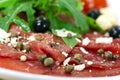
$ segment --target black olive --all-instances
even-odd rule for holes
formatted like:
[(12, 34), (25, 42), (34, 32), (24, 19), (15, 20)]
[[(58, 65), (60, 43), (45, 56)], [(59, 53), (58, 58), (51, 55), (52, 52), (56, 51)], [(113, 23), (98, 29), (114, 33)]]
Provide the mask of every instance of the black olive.
[(117, 26), (113, 26), (109, 31), (109, 36), (115, 38), (120, 38), (120, 26), (116, 25)]
[(43, 16), (39, 16), (41, 17), (37, 17), (34, 22), (33, 24), (35, 32), (45, 32), (49, 29), (50, 25), (50, 21), (45, 17)]
[(90, 13), (89, 11), (87, 15), (92, 18), (95, 19), (97, 19), (100, 14), (101, 14), (99, 10), (97, 9), (93, 9), (95, 10), (91, 10)]

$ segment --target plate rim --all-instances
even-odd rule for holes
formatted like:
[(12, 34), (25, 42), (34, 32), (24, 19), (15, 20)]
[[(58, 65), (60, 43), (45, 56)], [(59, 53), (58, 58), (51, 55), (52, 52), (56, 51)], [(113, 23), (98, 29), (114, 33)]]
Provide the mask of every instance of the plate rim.
[(14, 70), (7, 69), (3, 68), (0, 67), (0, 78), (7, 79), (7, 80), (10, 79), (8, 80), (12, 79), (17, 80), (17, 79), (22, 80), (30, 79), (31, 80), (57, 80), (55, 79), (60, 80), (67, 80), (65, 79), (72, 80), (88, 80), (86, 79), (93, 80), (102, 80), (100, 79), (104, 80), (102, 79), (107, 80), (111, 80), (115, 79), (120, 80), (120, 75), (115, 76), (111, 76), (107, 77), (108, 76), (104, 77), (67, 77), (57, 76), (45, 75), (35, 74), (23, 72), (18, 71)]

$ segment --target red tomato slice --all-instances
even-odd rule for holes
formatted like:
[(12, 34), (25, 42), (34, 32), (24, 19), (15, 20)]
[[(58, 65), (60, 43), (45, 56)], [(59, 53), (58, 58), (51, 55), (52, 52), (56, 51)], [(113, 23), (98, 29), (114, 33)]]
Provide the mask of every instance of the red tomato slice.
[(92, 9), (99, 9), (107, 6), (107, 4), (106, 0), (79, 0), (83, 2), (84, 2), (84, 10), (82, 11), (86, 12), (90, 11)]

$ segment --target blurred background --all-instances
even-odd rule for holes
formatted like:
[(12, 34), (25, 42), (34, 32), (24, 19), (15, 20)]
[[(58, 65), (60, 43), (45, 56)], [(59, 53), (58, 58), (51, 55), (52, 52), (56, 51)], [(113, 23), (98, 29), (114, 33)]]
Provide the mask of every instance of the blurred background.
[(108, 4), (108, 5), (111, 9), (114, 14), (115, 14), (117, 19), (118, 19), (118, 23), (120, 24), (120, 9), (119, 11), (120, 7), (120, 1), (118, 0), (107, 0)]

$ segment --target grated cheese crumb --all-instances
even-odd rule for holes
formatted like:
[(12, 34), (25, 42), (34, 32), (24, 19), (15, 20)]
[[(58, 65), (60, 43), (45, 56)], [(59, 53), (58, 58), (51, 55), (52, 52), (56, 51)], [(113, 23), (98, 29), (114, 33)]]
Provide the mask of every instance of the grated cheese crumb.
[(16, 47), (17, 43), (17, 38), (11, 38), (11, 41), (10, 42), (13, 47)]
[(0, 35), (1, 33), (0, 38), (4, 39), (10, 37), (10, 33), (5, 32), (4, 30), (0, 28)]
[(91, 73), (92, 71), (90, 68), (89, 72)]
[(8, 43), (8, 46), (11, 47), (12, 46), (11, 43)]
[(91, 61), (87, 61), (88, 66), (89, 65), (92, 65), (94, 63)]
[(69, 54), (63, 51), (62, 54), (67, 57), (68, 55)]
[(36, 40), (34, 36), (29, 36), (31, 37), (27, 38), (27, 40), (32, 41)]
[(6, 43), (10, 42), (10, 38), (6, 38), (4, 42)]
[(108, 37), (104, 38), (106, 37), (103, 38), (101, 37), (96, 39), (96, 43), (104, 43), (108, 44), (113, 42), (113, 38), (111, 37), (106, 38)]
[(109, 35), (108, 31), (107, 33), (104, 34), (104, 36), (108, 37)]
[(20, 58), (20, 61), (26, 61), (27, 59), (28, 58), (24, 55), (23, 54)]
[(94, 30), (93, 34), (96, 35), (99, 33), (95, 31)]
[(75, 38), (77, 42), (79, 42), (80, 44), (81, 40), (77, 38), (76, 38)]
[(81, 71), (85, 69), (85, 64), (82, 64), (74, 66), (74, 70)]
[(63, 65), (64, 66), (68, 65), (69, 61), (70, 61), (71, 57), (68, 57), (68, 58), (64, 60)]
[(22, 52), (26, 53), (27, 51), (26, 50), (22, 50)]
[(88, 52), (82, 47), (80, 47), (80, 49), (83, 53), (88, 54)]
[(84, 38), (82, 41), (82, 45), (88, 45), (90, 43), (90, 39), (88, 38)]

